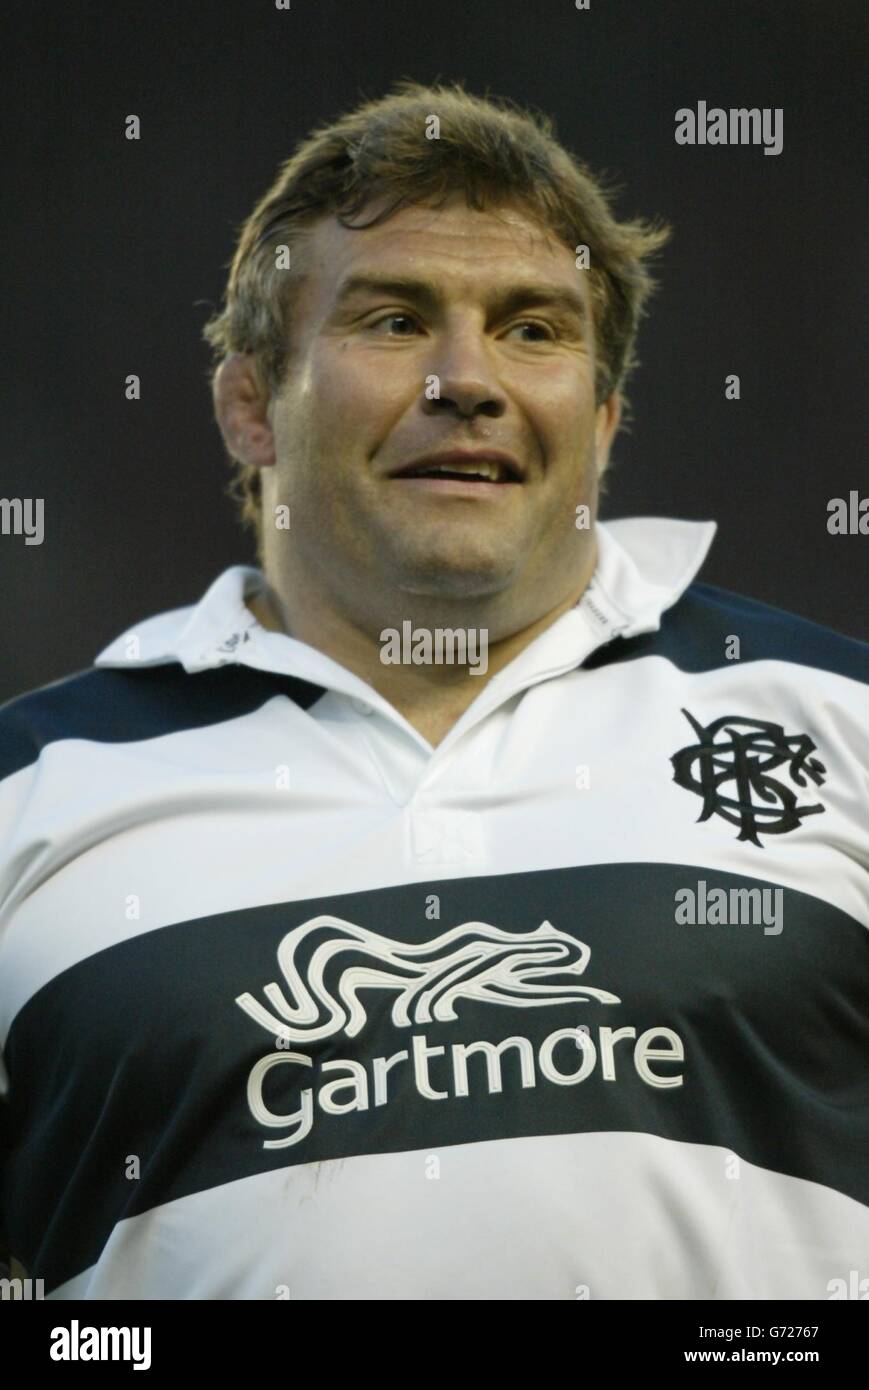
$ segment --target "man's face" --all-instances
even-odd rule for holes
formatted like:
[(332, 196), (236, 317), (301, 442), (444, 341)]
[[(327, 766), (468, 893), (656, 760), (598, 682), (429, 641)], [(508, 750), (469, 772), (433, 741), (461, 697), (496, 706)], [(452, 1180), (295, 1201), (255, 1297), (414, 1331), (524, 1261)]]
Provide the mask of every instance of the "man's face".
[[(385, 597), (400, 607), (400, 593), (466, 600), (498, 595), (498, 610), (532, 620), (578, 585), (593, 542), (590, 532), (576, 528), (576, 507), (586, 502), (594, 515), (598, 483), (618, 417), (618, 398), (594, 410), (595, 352), (589, 286), (572, 253), (519, 210), (472, 211), (457, 197), (440, 208), (407, 207), (376, 227), (348, 230), (331, 217), (317, 224), (307, 248), (307, 276), (297, 289), (286, 381), (267, 409), (275, 441), (275, 467), (262, 470), (267, 571), (291, 576), (301, 570), (358, 614), (382, 615)], [(523, 481), (484, 485), (413, 481), (390, 476), (416, 459), (454, 449), (499, 451), (514, 460)], [(270, 529), (274, 505), (290, 505), (291, 530)]]

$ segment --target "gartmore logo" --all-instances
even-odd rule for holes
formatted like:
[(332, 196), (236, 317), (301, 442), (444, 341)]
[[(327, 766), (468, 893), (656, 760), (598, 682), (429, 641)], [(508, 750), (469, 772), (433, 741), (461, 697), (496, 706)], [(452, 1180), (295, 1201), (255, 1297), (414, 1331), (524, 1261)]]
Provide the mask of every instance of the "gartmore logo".
[[(399, 942), (336, 917), (322, 914), (285, 934), (276, 952), (285, 987), (273, 981), (263, 988), (270, 1010), (247, 992), (238, 996), (235, 1003), (274, 1037), (276, 1049), (255, 1063), (248, 1078), (247, 1103), (258, 1124), (290, 1132), (263, 1143), (265, 1148), (282, 1148), (301, 1142), (312, 1130), (315, 1115), (313, 1087), (303, 1087), (294, 1113), (274, 1113), (264, 1097), (264, 1081), (273, 1068), (301, 1068), (304, 1079), (317, 1079), (317, 1106), (328, 1115), (338, 1116), (388, 1104), (396, 1071), (406, 1064), (419, 1097), (437, 1101), (470, 1095), (469, 1057), (477, 1053), (475, 1076), (478, 1085), (483, 1065), (490, 1095), (503, 1092), (502, 1058), (512, 1050), (518, 1057), (522, 1089), (536, 1087), (539, 1078), (559, 1086), (580, 1084), (598, 1068), (603, 1081), (616, 1081), (631, 1051), (634, 1071), (646, 1085), (660, 1090), (681, 1086), (683, 1077), (657, 1068), (685, 1059), (681, 1038), (668, 1027), (650, 1027), (638, 1036), (634, 1027), (598, 1027), (596, 1043), (587, 1025), (556, 1029), (538, 1046), (519, 1034), (495, 1044), (485, 1040), (450, 1045), (430, 1044), (425, 1033), (411, 1033), (407, 1046), (388, 1057), (329, 1059), (316, 1066), (313, 1055), (288, 1050), (293, 1043), (316, 1042), (341, 1033), (351, 1039), (363, 1032), (369, 1017), (360, 995), (382, 990), (392, 995), (391, 1020), (396, 1028), (409, 1029), (456, 1020), (456, 1004), (469, 1000), (516, 1010), (571, 1003), (619, 1004), (618, 996), (581, 980), (591, 955), (587, 945), (545, 921), (534, 931), (514, 934), (482, 922), (466, 922), (419, 946)], [(311, 951), (308, 939), (316, 932), (322, 937)]]
[[(294, 1000), (291, 1004), (276, 982), (266, 985), (263, 991), (275, 1010), (272, 1014), (246, 992), (235, 1000), (257, 1023), (287, 1041), (322, 1039), (341, 1031), (354, 1038), (364, 1026), (367, 1014), (357, 992), (377, 988), (395, 993), (391, 1021), (399, 1027), (456, 1019), (455, 1004), (461, 998), (483, 1000), (515, 1007), (595, 999), (603, 1003), (620, 1003), (615, 995), (577, 981), (546, 985), (539, 978), (555, 972), (573, 977), (583, 975), (590, 955), (589, 947), (544, 921), (533, 933), (514, 934), (480, 922), (465, 923), (417, 946), (397, 942), (334, 916), (320, 915), (288, 933), (277, 948), (278, 963)], [(297, 966), (296, 953), (309, 935), (326, 930), (327, 936), (312, 953), (305, 976)], [(332, 986), (326, 981), (327, 971), (336, 977)]]

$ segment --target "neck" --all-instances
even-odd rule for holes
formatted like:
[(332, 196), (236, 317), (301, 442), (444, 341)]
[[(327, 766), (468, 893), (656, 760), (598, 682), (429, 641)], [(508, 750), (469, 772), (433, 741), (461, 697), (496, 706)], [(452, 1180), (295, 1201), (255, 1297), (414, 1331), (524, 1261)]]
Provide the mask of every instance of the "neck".
[[(304, 602), (291, 603), (282, 598), (277, 585), (269, 579), (270, 589), (247, 600), (247, 607), (266, 629), (286, 633), (317, 649), (371, 686), (433, 744), (440, 741), (494, 675), (506, 667), (533, 641), (578, 602), (590, 582), (596, 563), (596, 543), (592, 543), (579, 581), (553, 605), (521, 627), (489, 642), (478, 665), (396, 662), (382, 661), (383, 644), (357, 625), (318, 588), (306, 593)], [(459, 627), (454, 622), (444, 626)]]

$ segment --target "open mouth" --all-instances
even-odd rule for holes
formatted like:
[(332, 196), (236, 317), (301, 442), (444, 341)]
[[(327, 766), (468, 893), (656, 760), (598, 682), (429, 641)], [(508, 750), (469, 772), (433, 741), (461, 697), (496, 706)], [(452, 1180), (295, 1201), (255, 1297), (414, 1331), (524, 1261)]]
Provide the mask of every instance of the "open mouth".
[(441, 469), (437, 468), (423, 468), (398, 475), (399, 480), (422, 478), (468, 482), (487, 483), (496, 485), (518, 483), (518, 479), (510, 474), (504, 465), (493, 465), (491, 469), (486, 471)]
[(466, 459), (451, 457), (424, 459), (415, 464), (411, 464), (391, 475), (394, 481), (426, 482), (435, 484), (481, 488), (491, 488), (520, 483), (522, 479), (519, 465), (506, 457), (500, 456), (489, 457), (482, 456)]

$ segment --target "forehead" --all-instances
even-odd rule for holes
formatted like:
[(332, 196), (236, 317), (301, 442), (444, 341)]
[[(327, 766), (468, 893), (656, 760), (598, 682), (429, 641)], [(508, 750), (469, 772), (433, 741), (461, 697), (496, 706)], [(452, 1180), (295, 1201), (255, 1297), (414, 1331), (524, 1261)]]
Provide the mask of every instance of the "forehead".
[[(303, 260), (310, 299), (319, 301), (321, 307), (335, 298), (349, 277), (363, 274), (418, 275), (440, 284), (444, 293), (466, 294), (472, 290), (506, 288), (520, 280), (560, 283), (580, 292), (589, 307), (587, 276), (576, 268), (574, 252), (520, 208), (508, 205), (485, 211), (470, 209), (462, 197), (454, 197), (440, 207), (406, 206), (376, 226), (346, 228), (333, 216), (321, 219), (309, 233)], [(359, 218), (364, 223), (379, 210), (379, 204), (372, 204)]]

